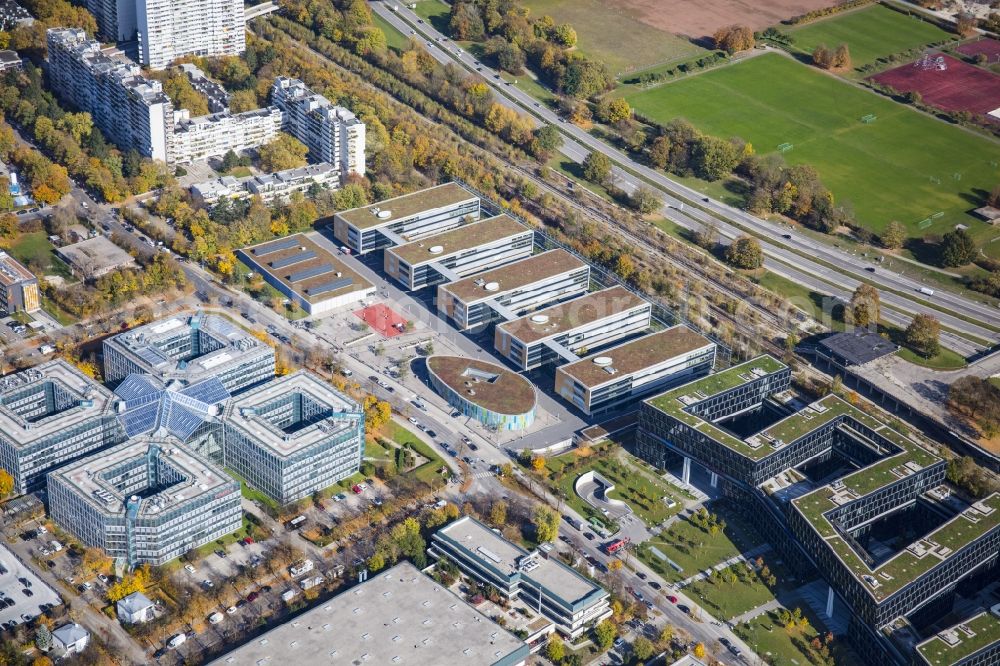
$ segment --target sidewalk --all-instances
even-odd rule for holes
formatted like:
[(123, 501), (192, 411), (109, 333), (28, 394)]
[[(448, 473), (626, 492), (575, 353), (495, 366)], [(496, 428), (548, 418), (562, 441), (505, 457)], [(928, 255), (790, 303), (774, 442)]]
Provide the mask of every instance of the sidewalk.
[[(715, 565), (710, 569), (714, 571), (720, 571), (739, 562), (751, 560), (771, 550), (770, 544), (763, 544), (745, 553), (741, 553)], [(699, 571), (698, 573), (690, 577), (679, 582), (677, 587), (684, 587), (698, 581), (706, 579), (707, 575), (705, 571)]]

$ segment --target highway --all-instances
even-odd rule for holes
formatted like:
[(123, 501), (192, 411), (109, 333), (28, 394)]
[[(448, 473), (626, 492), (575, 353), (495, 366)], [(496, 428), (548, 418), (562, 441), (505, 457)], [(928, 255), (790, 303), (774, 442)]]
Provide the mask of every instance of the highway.
[[(915, 312), (933, 314), (946, 327), (962, 334), (993, 343), (1000, 341), (1000, 334), (985, 325), (1000, 328), (1000, 309), (958, 294), (939, 292), (932, 297), (918, 293), (923, 283), (887, 270), (864, 258), (815, 240), (782, 224), (764, 220), (704, 195), (634, 160), (626, 154), (570, 123), (520, 89), (504, 81), (499, 74), (460, 48), (404, 6), (375, 0), (370, 3), (373, 11), (403, 33), (421, 37), (426, 50), (440, 63), (458, 63), (470, 73), (481, 76), (493, 89), (499, 102), (533, 117), (536, 121), (555, 125), (564, 134), (564, 144), (559, 152), (576, 162), (582, 162), (591, 151), (601, 151), (629, 170), (614, 167), (614, 178), (617, 185), (629, 193), (641, 185), (655, 184), (664, 201), (663, 214), (670, 220), (688, 229), (697, 230), (709, 223), (715, 225), (723, 237), (733, 239), (751, 230), (770, 240), (761, 240), (770, 270), (819, 292), (843, 298), (864, 281), (880, 288), (886, 320), (905, 327)], [(943, 341), (965, 355), (981, 350), (983, 345), (957, 336), (945, 335)], [(944, 302), (950, 313), (924, 303)]]

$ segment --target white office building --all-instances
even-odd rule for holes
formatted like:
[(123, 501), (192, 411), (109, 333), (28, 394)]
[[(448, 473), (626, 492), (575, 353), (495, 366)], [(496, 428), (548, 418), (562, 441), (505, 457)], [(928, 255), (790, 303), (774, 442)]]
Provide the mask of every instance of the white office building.
[(241, 485), (207, 459), (197, 455), (175, 439), (168, 437), (136, 437), (123, 444), (62, 467), (48, 475), (48, 492), (51, 517), (60, 527), (73, 533), (89, 546), (99, 548), (112, 558), (120, 558), (129, 568), (144, 564), (161, 565), (193, 549), (236, 531), (242, 524)]
[(302, 81), (278, 76), (272, 88), (272, 103), (284, 112), (283, 130), (297, 138), (309, 148), (309, 158), (315, 162), (328, 162), (339, 166), (343, 177), (349, 174), (365, 175), (365, 146), (366, 132), (365, 124), (346, 108), (334, 105), (326, 98), (313, 92)]
[(16, 492), (23, 493), (39, 489), (44, 484), (45, 474), (58, 466), (123, 441), (126, 436), (116, 416), (116, 401), (112, 393), (63, 360), (56, 360), (0, 378), (0, 468), (13, 475)]
[(223, 416), (225, 445), (225, 466), (239, 474), (250, 485), (283, 504), (295, 501), (334, 484), (359, 470), (364, 448), (364, 416), (360, 406), (311, 373), (300, 371), (277, 379), (230, 402)]
[(197, 314), (192, 316), (179, 315), (138, 327), (105, 340), (103, 347), (105, 378), (109, 384), (117, 384), (131, 374), (150, 374), (164, 381), (177, 380), (189, 385), (211, 377), (217, 378), (228, 392), (234, 394), (272, 379), (275, 369), (274, 349), (223, 317), (216, 315)]
[(153, 69), (161, 69), (182, 56), (212, 56), (239, 55), (245, 51), (245, 9), (241, 0), (87, 0), (87, 7), (96, 17), (101, 34), (113, 41), (138, 40), (140, 63)]

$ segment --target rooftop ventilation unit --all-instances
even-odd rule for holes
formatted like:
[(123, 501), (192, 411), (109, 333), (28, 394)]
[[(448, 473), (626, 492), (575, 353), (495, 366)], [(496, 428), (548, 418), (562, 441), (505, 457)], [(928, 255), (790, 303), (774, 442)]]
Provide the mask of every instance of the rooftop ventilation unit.
[(498, 291), (500, 286), (498, 282), (492, 281), (494, 282), (489, 282), (485, 284), (485, 290), (490, 292), (494, 292)]
[(594, 364), (600, 367), (607, 367), (611, 365), (613, 361), (612, 357), (604, 356), (598, 356), (593, 359)]
[(384, 220), (388, 219), (392, 216), (392, 212), (389, 210), (379, 211), (376, 215), (380, 220)]
[[(536, 315), (532, 315), (530, 319), (532, 323), (539, 324), (543, 324), (549, 322), (549, 317), (545, 315), (537, 314)], [(598, 361), (595, 359), (595, 363)]]
[(443, 246), (439, 245), (434, 245), (436, 246), (431, 246), (428, 251), (432, 254), (436, 255), (441, 254), (444, 250)]

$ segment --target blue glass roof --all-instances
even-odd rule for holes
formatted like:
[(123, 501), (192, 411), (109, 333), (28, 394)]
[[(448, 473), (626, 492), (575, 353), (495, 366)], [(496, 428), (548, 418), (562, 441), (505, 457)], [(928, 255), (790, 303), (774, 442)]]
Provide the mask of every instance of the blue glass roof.
[(159, 379), (148, 375), (130, 374), (114, 391), (125, 402), (125, 411), (118, 416), (129, 438), (162, 430), (185, 442), (204, 422), (214, 420), (216, 414), (221, 413), (221, 405), (230, 398), (230, 394), (217, 378), (209, 378), (187, 386), (183, 386), (175, 382), (165, 386)]

